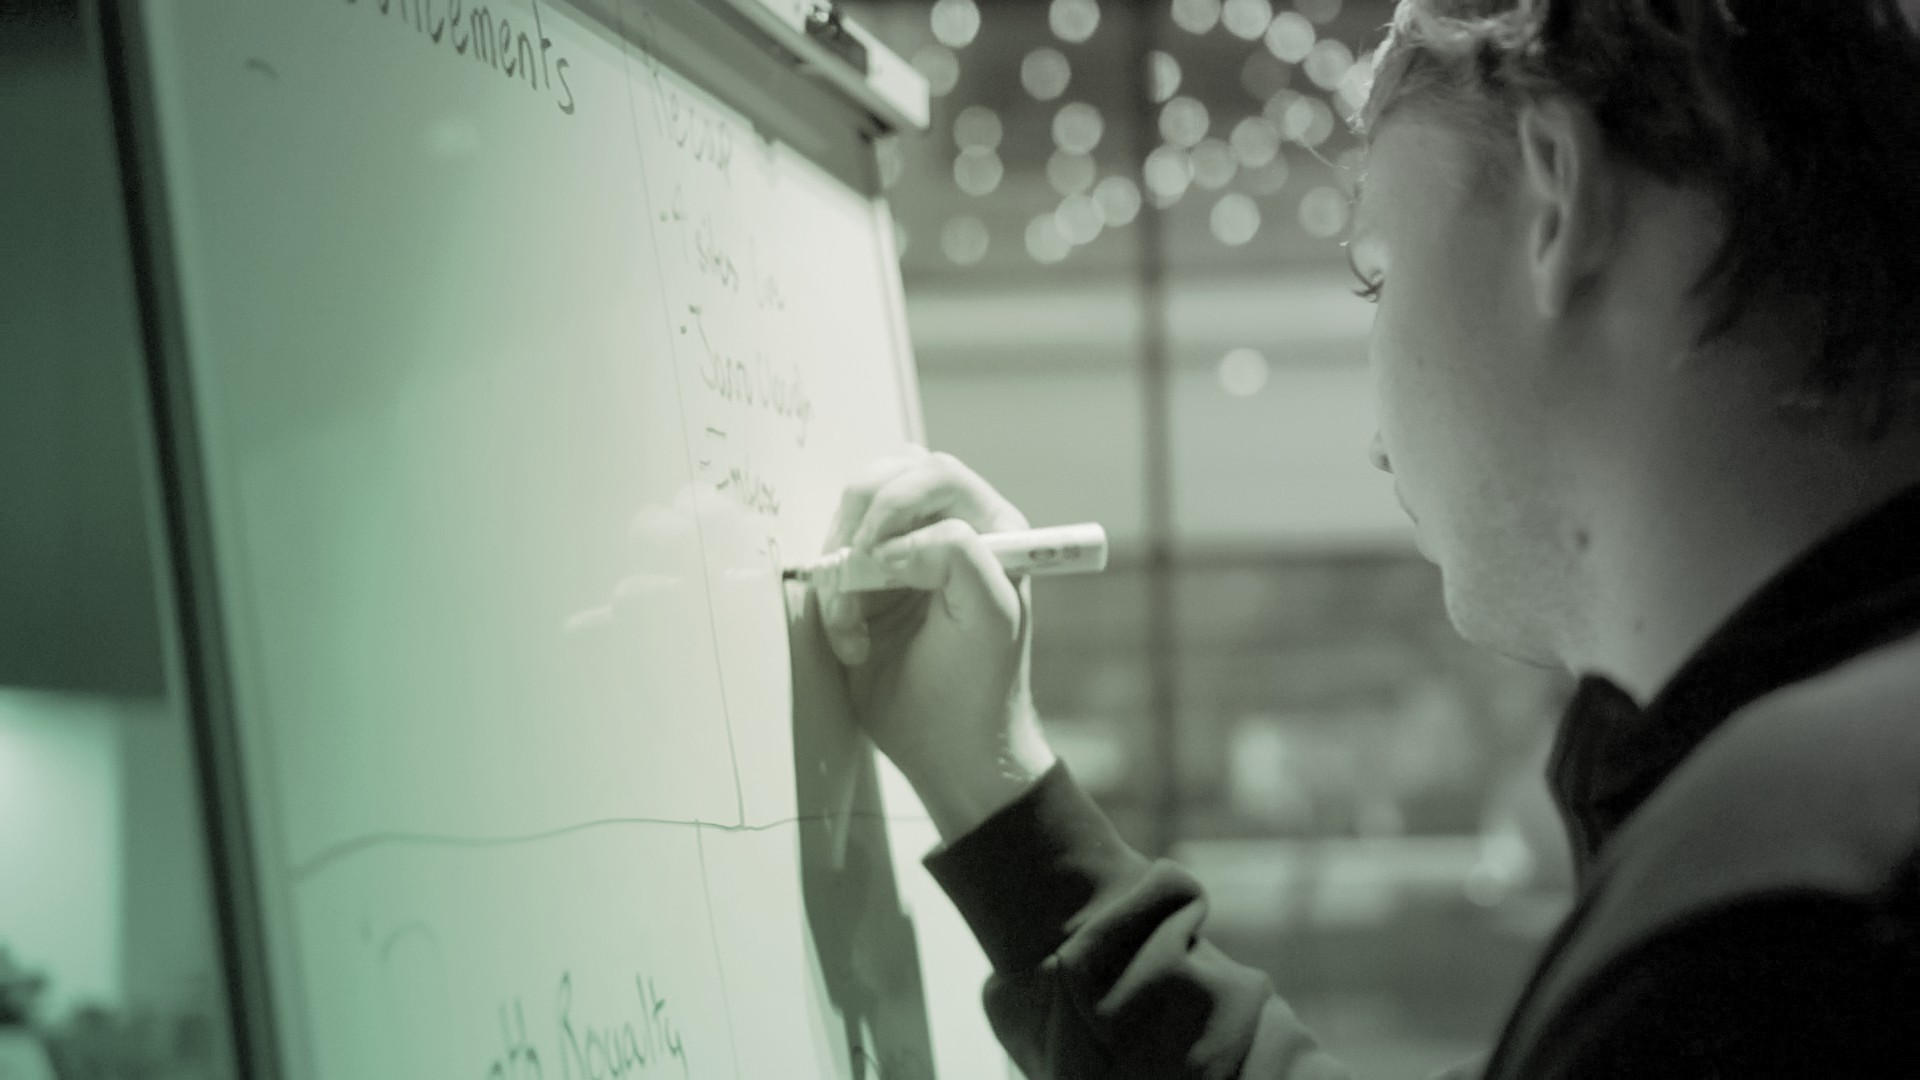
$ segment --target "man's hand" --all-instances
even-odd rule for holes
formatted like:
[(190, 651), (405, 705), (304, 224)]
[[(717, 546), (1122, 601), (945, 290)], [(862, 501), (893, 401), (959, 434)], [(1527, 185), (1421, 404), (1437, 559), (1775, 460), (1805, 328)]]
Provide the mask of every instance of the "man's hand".
[(1054, 762), (1032, 707), (1029, 680), (1031, 621), (1030, 588), (1024, 580), (1017, 587), (981, 541), (979, 534), (1027, 528), (1025, 517), (981, 478), (949, 455), (917, 449), (876, 463), (846, 489), (824, 550), (849, 546), (884, 559), (893, 578), (912, 587), (872, 592), (839, 592), (827, 584), (817, 590), (824, 628), (835, 654), (846, 667), (857, 720), (912, 784), (946, 840), (959, 836), (1026, 791)]

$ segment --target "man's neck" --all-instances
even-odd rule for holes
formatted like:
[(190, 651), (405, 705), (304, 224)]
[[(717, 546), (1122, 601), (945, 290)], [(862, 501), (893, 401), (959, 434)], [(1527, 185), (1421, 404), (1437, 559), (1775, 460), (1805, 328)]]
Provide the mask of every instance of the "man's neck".
[(1604, 674), (1644, 704), (1653, 698), (1717, 628), (1772, 578), (1834, 532), (1920, 480), (1920, 438), (1900, 437), (1872, 447), (1789, 433), (1771, 426), (1741, 425), (1721, 411), (1690, 425), (1662, 425), (1668, 438), (1650, 431), (1648, 439), (1622, 449), (1613, 469), (1596, 472), (1596, 486), (1590, 493), (1592, 543), (1587, 562), (1586, 595), (1595, 598), (1584, 633), (1567, 658), (1572, 669)]

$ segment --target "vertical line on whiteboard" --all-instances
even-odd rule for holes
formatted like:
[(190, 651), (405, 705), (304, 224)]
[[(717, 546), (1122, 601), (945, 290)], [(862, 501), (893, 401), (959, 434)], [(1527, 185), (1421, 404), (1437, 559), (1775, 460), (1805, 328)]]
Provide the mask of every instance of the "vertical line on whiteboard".
[(703, 898), (709, 921), (709, 935), (720, 983), (722, 1002), (728, 1030), (729, 1047), (733, 1058), (735, 1079), (739, 1078), (739, 1058), (737, 1040), (732, 1022), (732, 1010), (723, 957), (719, 945), (719, 934), (712, 904), (712, 886), (704, 851), (704, 829), (694, 828), (694, 834), (703, 887)]
[(667, 333), (671, 372), (681, 415), (683, 442), (687, 454), (688, 490), (697, 494), (690, 498), (690, 512), (700, 553), (699, 564), (703, 587), (708, 603), (710, 641), (712, 646), (736, 803), (736, 822), (743, 827), (748, 824), (744, 811), (744, 791), (727, 694), (725, 661), (718, 640), (711, 576), (707, 564), (707, 553), (697, 491), (698, 480), (693, 471), (696, 451), (688, 437), (686, 401), (678, 370), (679, 350), (677, 335), (672, 334), (674, 315), (667, 294), (668, 276), (660, 257), (658, 237), (648, 186), (644, 149), (640, 139), (638, 111), (633, 96), (634, 75), (628, 49), (638, 47), (629, 35), (622, 6), (618, 13), (624, 82), (629, 109), (630, 129), (636, 148), (636, 166), (640, 174), (640, 193), (648, 235), (653, 239), (652, 256), (661, 283), (660, 296)]

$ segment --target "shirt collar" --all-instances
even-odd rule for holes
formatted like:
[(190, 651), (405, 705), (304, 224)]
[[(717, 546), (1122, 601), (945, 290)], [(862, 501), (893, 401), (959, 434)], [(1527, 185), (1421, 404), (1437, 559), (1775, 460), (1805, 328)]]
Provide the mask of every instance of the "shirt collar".
[(1920, 485), (1907, 490), (1818, 543), (1749, 598), (1703, 644), (1644, 709), (1619, 687), (1595, 673), (1582, 677), (1560, 723), (1548, 767), (1549, 784), (1567, 827), (1581, 880), (1596, 853), (1617, 828), (1702, 740), (1741, 707), (1781, 687), (1812, 677), (1868, 650), (1920, 631)]

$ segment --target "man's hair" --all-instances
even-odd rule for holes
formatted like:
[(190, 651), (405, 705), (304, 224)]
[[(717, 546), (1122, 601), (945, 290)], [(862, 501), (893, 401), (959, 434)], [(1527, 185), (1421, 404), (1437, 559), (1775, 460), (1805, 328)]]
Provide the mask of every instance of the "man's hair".
[(1713, 303), (1707, 338), (1723, 336), (1758, 302), (1804, 302), (1815, 346), (1803, 373), (1781, 402), (1784, 413), (1871, 439), (1913, 422), (1920, 395), (1920, 30), (1920, 0), (1401, 0), (1375, 62), (1374, 89), (1359, 122), (1364, 130), (1399, 106), (1431, 109), (1488, 148), (1488, 165), (1514, 161), (1514, 117), (1524, 101), (1562, 95), (1589, 110), (1612, 151), (1667, 182), (1697, 185), (1717, 198), (1727, 226), (1722, 246), (1697, 287)]

